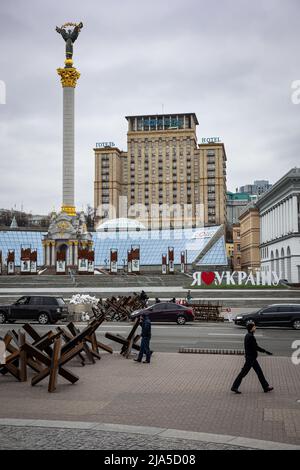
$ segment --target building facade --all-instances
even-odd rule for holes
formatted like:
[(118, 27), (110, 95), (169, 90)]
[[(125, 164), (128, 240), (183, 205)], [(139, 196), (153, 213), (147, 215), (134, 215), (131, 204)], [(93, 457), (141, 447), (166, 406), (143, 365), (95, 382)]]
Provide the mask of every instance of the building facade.
[(227, 223), (230, 225), (239, 223), (239, 217), (251, 200), (251, 197), (249, 193), (240, 193), (238, 192), (234, 193), (227, 191)]
[(260, 225), (259, 212), (253, 203), (247, 207), (242, 213), (239, 218), (240, 226), (240, 241), (241, 263), (241, 270), (247, 272), (254, 272), (260, 269)]
[(292, 283), (300, 283), (300, 235), (299, 231), (300, 225), (300, 168), (293, 168), (277, 182), (273, 186), (270, 190), (259, 198), (256, 204), (260, 212), (260, 235), (261, 269), (265, 272), (276, 272), (279, 277), (287, 280)]
[[(94, 208), (109, 204), (115, 207), (114, 217), (135, 217), (153, 229), (166, 227), (169, 223), (171, 228), (192, 227), (203, 225), (220, 225), (226, 223), (226, 154), (224, 144), (218, 142), (197, 145), (196, 127), (199, 121), (194, 113), (187, 114), (128, 116), (127, 152), (123, 152), (115, 147), (105, 146), (101, 148), (94, 148), (95, 158)], [(103, 216), (102, 209), (98, 215)]]

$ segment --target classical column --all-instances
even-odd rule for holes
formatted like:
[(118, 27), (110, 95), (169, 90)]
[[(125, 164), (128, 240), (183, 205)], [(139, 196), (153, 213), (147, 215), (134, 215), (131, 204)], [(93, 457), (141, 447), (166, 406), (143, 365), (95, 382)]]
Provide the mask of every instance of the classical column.
[(292, 231), (294, 232), (298, 232), (298, 209), (297, 196), (294, 195), (292, 198)]
[(55, 242), (51, 242), (51, 266), (55, 266)]
[(46, 265), (49, 266), (50, 266), (50, 242), (47, 242), (46, 251)]
[(75, 241), (74, 244), (74, 251), (75, 249), (74, 256), (74, 263), (76, 267), (78, 264), (78, 241)]
[(283, 236), (282, 235), (282, 207), (281, 202), (278, 207), (279, 215), (279, 237)]
[(76, 83), (80, 75), (76, 68), (72, 66), (74, 62), (70, 59), (67, 59), (65, 68), (60, 68), (56, 70), (60, 76), (63, 89), (63, 191), (62, 212), (66, 212), (69, 216), (75, 216), (76, 214), (74, 199), (74, 99)]
[(282, 203), (280, 203), (279, 206), (279, 237), (282, 237), (282, 229), (283, 231), (282, 218), (283, 214), (282, 207)]
[(288, 232), (289, 234), (292, 230), (292, 202), (290, 197), (287, 202), (288, 202)]
[(283, 217), (282, 221), (283, 227), (283, 236), (287, 235), (286, 234), (286, 216), (285, 201), (284, 201), (282, 205), (283, 205)]
[(44, 263), (42, 264), (47, 265), (46, 258), (46, 243), (47, 242), (43, 241), (43, 261)]
[(289, 207), (288, 198), (286, 201), (286, 234), (288, 234), (289, 230)]
[(68, 265), (73, 265), (73, 243), (74, 242), (70, 241), (68, 243)]
[(270, 239), (272, 240), (274, 236), (274, 212), (272, 208), (270, 212), (271, 224), (271, 230)]

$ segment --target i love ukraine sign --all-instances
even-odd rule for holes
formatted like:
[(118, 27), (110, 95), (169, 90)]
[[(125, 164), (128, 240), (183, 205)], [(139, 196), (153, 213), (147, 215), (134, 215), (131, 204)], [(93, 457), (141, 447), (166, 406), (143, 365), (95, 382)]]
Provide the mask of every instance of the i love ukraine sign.
[(216, 272), (218, 271), (212, 272), (213, 271), (206, 272), (193, 272), (193, 281), (190, 287), (197, 286), (206, 285), (208, 286), (213, 284), (216, 286), (229, 285), (244, 286), (250, 285), (255, 286), (259, 286), (263, 285), (268, 286), (277, 286), (280, 280), (276, 272), (265, 273), (260, 271), (253, 273), (248, 273), (241, 271), (237, 271), (229, 272), (231, 271)]

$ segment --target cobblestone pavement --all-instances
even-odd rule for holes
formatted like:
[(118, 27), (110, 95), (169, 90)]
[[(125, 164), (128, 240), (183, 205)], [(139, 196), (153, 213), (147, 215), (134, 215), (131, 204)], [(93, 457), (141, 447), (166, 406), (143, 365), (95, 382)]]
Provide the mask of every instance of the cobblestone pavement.
[(233, 445), (203, 442), (181, 439), (170, 439), (134, 434), (130, 434), (119, 432), (111, 432), (87, 430), (47, 428), (35, 427), (0, 426), (0, 450), (75, 450), (164, 450), (235, 450), (244, 449), (246, 448)]
[[(290, 358), (276, 357), (260, 357), (259, 361), (267, 378), (274, 388), (273, 392), (264, 394), (255, 374), (252, 370), (241, 384), (242, 395), (236, 395), (229, 391), (234, 378), (240, 370), (244, 360), (244, 357), (170, 353), (154, 353), (151, 364), (139, 364), (115, 354), (101, 353), (101, 360), (94, 365), (80, 366), (80, 362), (76, 359), (69, 368), (81, 378), (74, 386), (59, 377), (56, 393), (47, 393), (47, 380), (43, 381), (33, 388), (30, 384), (31, 372), (27, 382), (19, 383), (11, 376), (0, 376), (0, 418), (9, 418), (35, 420), (58, 420), (116, 424), (123, 425), (156, 427), (183, 431), (207, 433), (256, 439), (278, 443), (300, 444), (300, 366), (293, 365)], [(148, 437), (143, 439), (146, 443)]]

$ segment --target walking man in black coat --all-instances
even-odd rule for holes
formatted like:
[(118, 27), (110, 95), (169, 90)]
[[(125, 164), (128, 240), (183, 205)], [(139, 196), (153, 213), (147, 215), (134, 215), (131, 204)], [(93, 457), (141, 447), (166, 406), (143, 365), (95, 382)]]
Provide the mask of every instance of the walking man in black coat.
[(256, 329), (256, 325), (253, 321), (249, 321), (246, 326), (248, 331), (246, 335), (244, 340), (245, 352), (245, 356), (246, 360), (244, 365), (240, 373), (235, 380), (232, 386), (231, 390), (237, 394), (241, 393), (238, 389), (241, 383), (243, 378), (247, 375), (249, 371), (253, 368), (257, 375), (260, 382), (265, 393), (274, 390), (268, 383), (265, 378), (262, 370), (257, 360), (257, 351), (272, 355), (272, 353), (265, 350), (259, 347), (254, 336), (254, 333)]
[(144, 354), (146, 355), (146, 359), (143, 363), (150, 363), (151, 352), (150, 350), (151, 328), (151, 322), (149, 317), (148, 314), (144, 313), (141, 317), (141, 326), (142, 330), (141, 334), (142, 338), (141, 342), (140, 351), (137, 359), (133, 359), (137, 362), (141, 362)]

